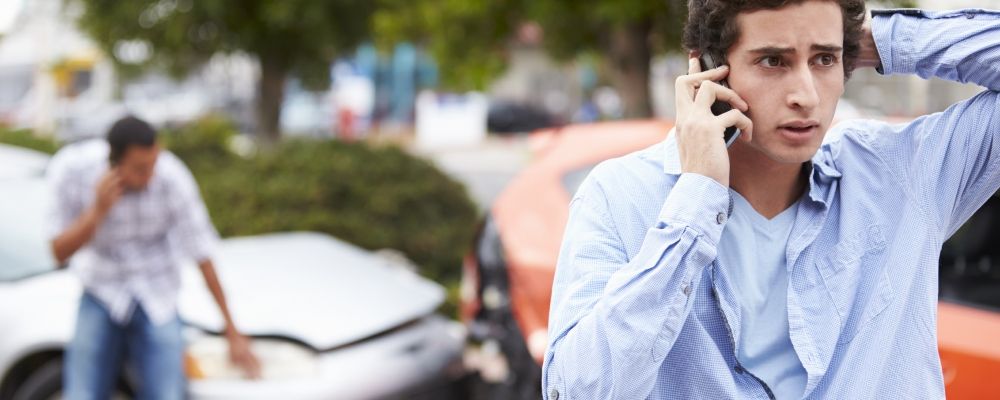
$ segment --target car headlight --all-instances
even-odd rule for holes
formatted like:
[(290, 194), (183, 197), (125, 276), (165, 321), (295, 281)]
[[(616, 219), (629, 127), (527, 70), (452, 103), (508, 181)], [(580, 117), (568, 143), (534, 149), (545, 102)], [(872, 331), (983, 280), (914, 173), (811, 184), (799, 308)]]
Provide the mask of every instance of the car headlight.
[[(307, 378), (317, 376), (319, 371), (317, 355), (314, 351), (289, 341), (274, 339), (251, 339), (251, 348), (261, 365), (261, 378), (270, 380), (281, 379)], [(185, 367), (188, 377), (193, 380), (230, 379), (243, 379), (244, 371), (230, 362), (228, 342), (224, 337), (208, 335), (201, 335), (189, 340), (185, 356)]]

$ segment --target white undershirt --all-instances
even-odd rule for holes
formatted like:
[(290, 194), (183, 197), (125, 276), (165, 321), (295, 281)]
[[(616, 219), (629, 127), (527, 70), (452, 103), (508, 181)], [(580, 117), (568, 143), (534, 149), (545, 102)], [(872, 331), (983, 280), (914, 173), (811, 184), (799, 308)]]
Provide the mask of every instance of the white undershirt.
[(738, 304), (741, 309), (738, 358), (741, 366), (768, 384), (778, 400), (801, 398), (805, 387), (807, 375), (791, 343), (787, 312), (787, 299), (788, 277), (786, 250), (789, 236), (797, 214), (799, 201), (770, 220), (756, 212), (748, 202), (735, 191), (731, 191), (734, 204), (733, 212), (723, 231), (719, 245), (719, 256), (721, 264), (731, 279)]

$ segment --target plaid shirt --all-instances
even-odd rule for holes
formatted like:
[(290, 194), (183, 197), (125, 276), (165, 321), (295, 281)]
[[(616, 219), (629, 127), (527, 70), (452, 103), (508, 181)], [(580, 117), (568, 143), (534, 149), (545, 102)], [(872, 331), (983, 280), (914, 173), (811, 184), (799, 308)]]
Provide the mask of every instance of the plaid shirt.
[[(69, 260), (70, 269), (79, 276), (85, 289), (105, 304), (114, 320), (121, 324), (129, 320), (136, 305), (141, 305), (155, 324), (165, 323), (176, 314), (176, 299), (180, 284), (179, 262), (209, 259), (218, 242), (218, 235), (212, 224), (196, 183), (190, 172), (176, 156), (163, 150), (158, 159), (153, 176), (147, 187), (140, 191), (127, 191), (111, 209), (96, 231), (92, 239)], [(56, 237), (73, 224), (96, 201), (96, 187), (101, 177), (108, 169), (108, 144), (101, 139), (70, 145), (58, 153), (49, 164), (47, 178), (54, 193), (54, 204), (51, 216), (51, 237)]]

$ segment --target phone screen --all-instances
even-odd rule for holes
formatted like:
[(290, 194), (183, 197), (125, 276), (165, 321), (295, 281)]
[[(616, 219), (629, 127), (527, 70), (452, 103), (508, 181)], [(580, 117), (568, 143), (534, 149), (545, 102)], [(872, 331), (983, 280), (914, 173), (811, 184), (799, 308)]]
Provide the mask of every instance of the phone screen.
[[(740, 135), (742, 131), (734, 126), (726, 128), (723, 134), (723, 137), (727, 147), (731, 146)], [(716, 68), (719, 66), (711, 56), (706, 53), (701, 55), (699, 58), (702, 70), (703, 71)], [(729, 111), (733, 108), (729, 103), (722, 101), (715, 101), (711, 107), (711, 110), (714, 115), (720, 115)], [(719, 84), (728, 88), (728, 83), (724, 80), (720, 80)]]

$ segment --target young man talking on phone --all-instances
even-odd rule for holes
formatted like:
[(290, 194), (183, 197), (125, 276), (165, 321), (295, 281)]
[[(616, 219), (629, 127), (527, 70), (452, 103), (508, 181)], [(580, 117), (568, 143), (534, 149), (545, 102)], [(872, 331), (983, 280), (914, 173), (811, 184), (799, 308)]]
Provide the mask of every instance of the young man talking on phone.
[[(689, 74), (676, 80), (677, 127), (662, 144), (598, 165), (575, 195), (556, 272), (543, 377), (543, 392), (546, 399), (943, 398), (944, 388), (936, 335), (938, 255), (943, 244), (1000, 186), (1000, 13), (989, 11), (928, 12), (909, 10), (875, 12), (869, 24), (862, 0), (690, 0), (684, 43), (692, 52)], [(939, 113), (921, 117), (908, 124), (892, 125), (875, 121), (855, 121), (831, 127), (834, 111), (852, 69), (872, 66), (885, 75), (905, 73), (978, 84), (986, 90)], [(730, 125), (742, 129), (742, 136), (727, 149), (722, 133)], [(705, 54), (724, 66), (702, 72), (697, 57)], [(716, 100), (729, 103), (735, 109), (717, 117), (709, 109)]]
[(50, 163), (48, 174), (55, 192), (53, 252), (60, 265), (68, 264), (81, 279), (84, 289), (80, 302), (75, 332), (66, 352), (64, 374), (64, 396), (70, 400), (111, 398), (126, 358), (137, 379), (136, 395), (140, 399), (184, 399), (186, 390), (183, 366), (183, 341), (176, 303), (180, 282), (179, 261), (196, 260), (208, 287), (221, 310), (232, 361), (251, 377), (260, 376), (260, 365), (249, 346), (249, 341), (235, 328), (210, 256), (219, 239), (191, 174), (179, 159), (159, 147), (154, 128), (133, 116), (116, 121), (109, 131), (106, 141), (93, 141), (76, 144), (60, 151)]

